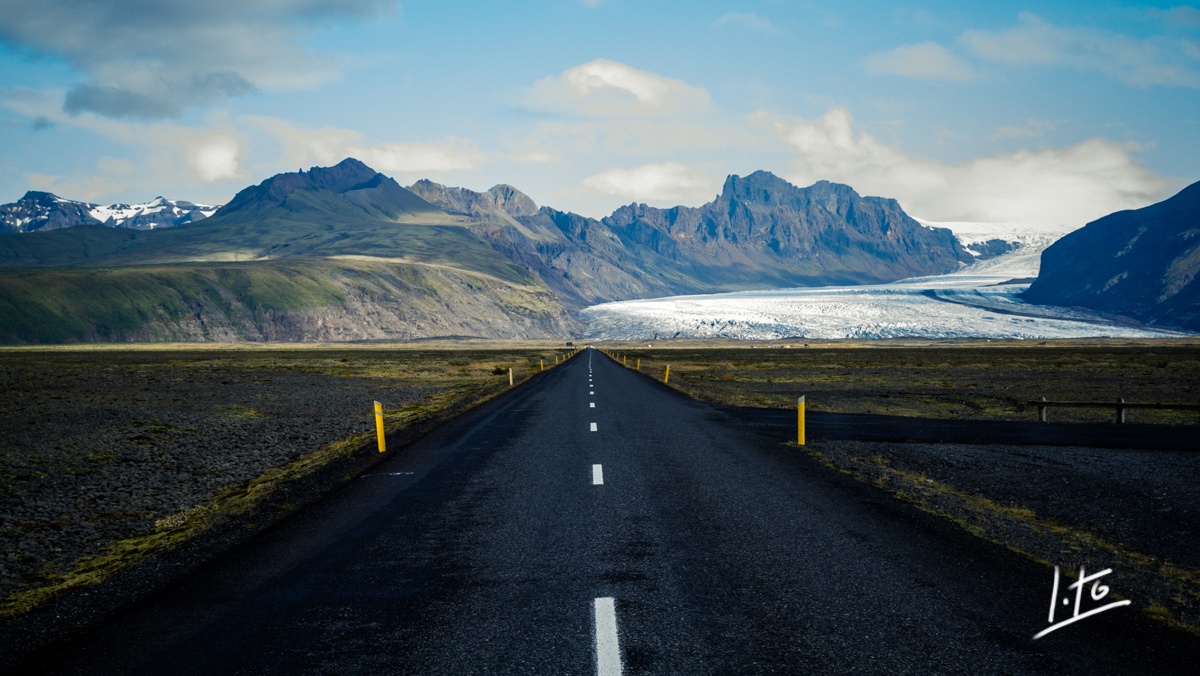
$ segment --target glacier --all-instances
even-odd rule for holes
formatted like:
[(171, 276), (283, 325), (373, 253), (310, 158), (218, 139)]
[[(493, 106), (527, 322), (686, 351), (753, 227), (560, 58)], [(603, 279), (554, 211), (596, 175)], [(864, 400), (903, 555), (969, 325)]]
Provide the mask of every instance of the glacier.
[(993, 339), (1042, 339), (1098, 337), (1145, 338), (1189, 335), (1180, 332), (1127, 324), (1085, 310), (1028, 304), (1020, 298), (1038, 272), (1041, 251), (1069, 230), (1015, 227), (1002, 224), (928, 223), (953, 229), (964, 244), (998, 238), (1021, 243), (1019, 248), (1001, 256), (977, 262), (946, 275), (908, 279), (881, 285), (787, 288), (613, 302), (591, 306), (578, 312), (588, 338), (595, 340), (660, 340), (674, 338), (725, 338), (751, 340), (800, 339), (972, 338)]

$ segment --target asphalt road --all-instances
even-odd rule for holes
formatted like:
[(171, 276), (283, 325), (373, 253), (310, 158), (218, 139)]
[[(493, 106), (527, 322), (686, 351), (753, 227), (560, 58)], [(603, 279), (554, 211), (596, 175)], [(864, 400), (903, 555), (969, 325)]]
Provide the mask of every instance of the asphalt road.
[[(781, 441), (772, 425), (744, 425), (735, 414), (693, 401), (591, 350), (452, 422), (320, 503), (216, 561), (182, 583), (148, 598), (76, 642), (56, 647), (22, 668), (30, 673), (246, 674), (749, 673), (1193, 673), (1200, 640), (1145, 619), (1136, 604), (1099, 613), (1034, 640), (1048, 624), (1053, 572), (817, 464)], [(1119, 570), (1102, 580), (1120, 593)], [(1092, 601), (1084, 591), (1082, 611), (1113, 600)], [(1057, 621), (1071, 616), (1072, 608), (1057, 606)]]

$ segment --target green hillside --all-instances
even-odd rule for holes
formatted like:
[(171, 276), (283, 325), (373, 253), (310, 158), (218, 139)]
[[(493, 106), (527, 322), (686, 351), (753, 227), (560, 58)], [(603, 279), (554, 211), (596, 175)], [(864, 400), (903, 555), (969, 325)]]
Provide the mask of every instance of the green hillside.
[(471, 335), (518, 338), (567, 336), (573, 327), (556, 298), (537, 281), (516, 282), (485, 274), (447, 267), (371, 259), (292, 259), (257, 262), (152, 265), (111, 268), (33, 268), (0, 270), (0, 343), (39, 344), (108, 341), (352, 340), (407, 339), (439, 335)]
[(575, 323), (537, 275), (496, 250), (466, 227), (474, 221), (445, 212), (356, 161), (348, 160), (334, 167), (279, 175), (243, 190), (214, 216), (189, 225), (144, 231), (82, 226), (41, 232), (0, 234), (0, 343), (47, 343), (98, 341), (279, 340), (291, 341), (401, 339), (446, 335), (473, 335), (503, 338), (559, 337), (570, 334)]
[[(223, 219), (218, 217), (177, 228), (147, 231), (132, 231), (86, 226), (34, 233), (0, 233), (0, 267), (109, 267), (190, 262), (243, 261), (296, 257), (364, 255), (446, 265), (496, 276), (516, 283), (532, 280), (530, 273), (490, 247), (463, 226), (405, 224), (369, 219), (360, 214), (339, 214), (327, 211), (298, 211), (277, 207), (253, 220), (247, 218)], [(305, 201), (320, 201), (328, 196), (304, 195)]]

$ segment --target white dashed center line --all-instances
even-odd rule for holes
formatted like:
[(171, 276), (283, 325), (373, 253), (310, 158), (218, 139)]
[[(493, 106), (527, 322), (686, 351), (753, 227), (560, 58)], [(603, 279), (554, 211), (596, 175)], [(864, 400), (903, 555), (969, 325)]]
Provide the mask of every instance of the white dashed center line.
[(592, 481), (593, 485), (603, 485), (604, 482), (603, 475), (602, 465), (598, 464), (592, 464)]
[(590, 402), (589, 404), (589, 408), (595, 408), (595, 404), (594, 402)]
[(594, 602), (596, 646), (596, 660), (598, 676), (621, 676), (622, 668), (615, 612), (615, 600), (611, 597), (596, 598)]
[(590, 426), (590, 431), (595, 432), (597, 431), (597, 423), (591, 421)]
[(590, 395), (594, 395), (594, 391), (591, 391), (590, 389), (589, 393)]

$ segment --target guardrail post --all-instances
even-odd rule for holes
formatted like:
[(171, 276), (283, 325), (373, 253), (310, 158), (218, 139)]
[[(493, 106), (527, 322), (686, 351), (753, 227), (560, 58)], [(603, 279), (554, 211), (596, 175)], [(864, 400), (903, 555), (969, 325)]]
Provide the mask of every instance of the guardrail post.
[[(1041, 422), (1047, 422), (1047, 406), (1043, 405), (1038, 406), (1039, 416)], [(1041, 400), (1044, 402), (1046, 401), (1046, 397), (1043, 396)]]
[(376, 424), (378, 449), (379, 453), (384, 453), (386, 449), (386, 445), (384, 427), (383, 410), (382, 405), (379, 401), (374, 401), (374, 409)]
[(797, 436), (798, 445), (805, 445), (806, 438), (805, 419), (806, 407), (805, 396), (800, 396), (798, 400), (797, 410), (798, 432), (797, 431), (798, 437)]

